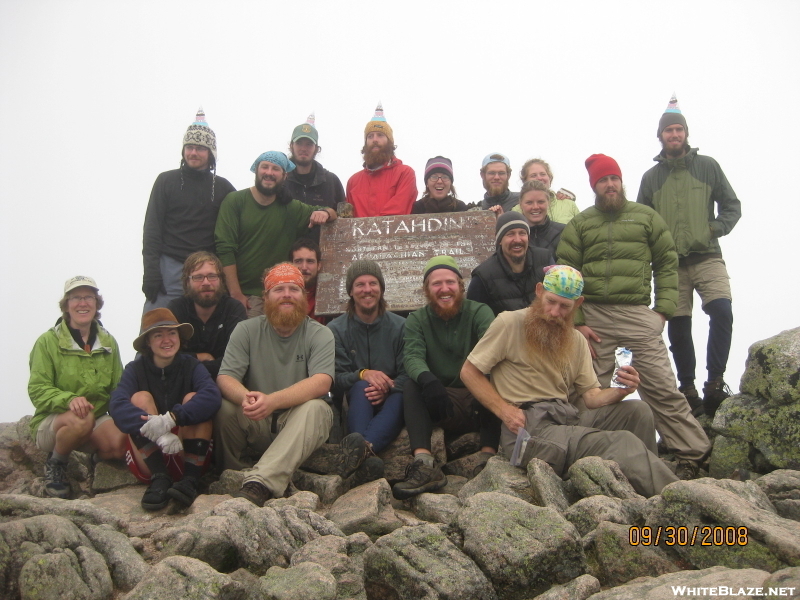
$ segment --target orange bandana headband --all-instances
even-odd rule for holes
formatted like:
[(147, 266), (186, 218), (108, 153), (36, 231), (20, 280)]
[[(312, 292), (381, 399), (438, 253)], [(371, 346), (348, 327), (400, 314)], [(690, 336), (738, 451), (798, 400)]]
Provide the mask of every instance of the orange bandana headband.
[(306, 288), (303, 276), (299, 269), (290, 263), (284, 262), (276, 265), (270, 269), (264, 281), (264, 288), (266, 292), (279, 284), (294, 283), (302, 289)]

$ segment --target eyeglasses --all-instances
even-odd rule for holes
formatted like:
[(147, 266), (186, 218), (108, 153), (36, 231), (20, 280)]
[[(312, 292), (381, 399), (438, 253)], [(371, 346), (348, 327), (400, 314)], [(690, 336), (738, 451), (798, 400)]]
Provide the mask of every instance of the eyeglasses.
[(213, 274), (203, 275), (197, 274), (199, 275), (191, 275), (190, 277), (193, 282), (199, 283), (206, 279), (210, 282), (214, 282), (218, 281), (220, 276), (217, 274)]
[(486, 172), (486, 176), (491, 178), (492, 177), (508, 177), (508, 172), (505, 170), (501, 171), (490, 171)]
[(198, 152), (203, 152), (201, 151), (206, 150), (208, 149), (204, 146), (195, 145), (191, 144), (186, 144), (184, 147), (186, 150)]
[(96, 302), (97, 299), (96, 296), (90, 295), (85, 296), (70, 296), (68, 300), (71, 302), (76, 303), (85, 302), (90, 304)]
[(451, 179), (448, 175), (444, 174), (440, 174), (436, 173), (438, 174), (433, 174), (428, 177), (428, 182), (433, 183), (438, 182), (436, 181), (440, 180), (444, 182), (449, 182), (452, 180)]

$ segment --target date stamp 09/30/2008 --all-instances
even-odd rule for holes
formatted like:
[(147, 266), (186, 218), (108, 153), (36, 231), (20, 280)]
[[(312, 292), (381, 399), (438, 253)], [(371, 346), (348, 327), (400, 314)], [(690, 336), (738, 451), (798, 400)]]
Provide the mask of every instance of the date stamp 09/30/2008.
[(748, 528), (743, 526), (738, 527), (706, 526), (685, 527), (661, 526), (654, 527), (646, 526), (631, 526), (629, 530), (629, 544), (633, 546), (656, 546), (662, 543), (668, 546), (746, 546), (748, 542)]

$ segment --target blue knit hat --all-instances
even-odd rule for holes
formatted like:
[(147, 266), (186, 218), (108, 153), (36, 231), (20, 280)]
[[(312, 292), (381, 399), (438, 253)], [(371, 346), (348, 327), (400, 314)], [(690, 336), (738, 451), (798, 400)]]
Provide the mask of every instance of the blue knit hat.
[(295, 164), (291, 161), (288, 158), (283, 152), (275, 151), (268, 151), (261, 154), (255, 161), (250, 168), (251, 172), (255, 173), (260, 162), (265, 161), (270, 162), (279, 166), (287, 173), (293, 171), (295, 168)]

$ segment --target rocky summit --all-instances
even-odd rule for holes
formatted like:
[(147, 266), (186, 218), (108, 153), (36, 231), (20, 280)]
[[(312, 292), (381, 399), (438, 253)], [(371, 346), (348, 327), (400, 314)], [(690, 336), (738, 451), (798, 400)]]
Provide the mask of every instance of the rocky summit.
[(390, 486), (402, 476), (410, 458), (406, 432), (383, 453), (386, 478), (355, 487), (335, 474), (338, 444), (325, 444), (302, 466), (283, 498), (269, 500), (262, 509), (230, 495), (240, 487), (243, 473), (230, 471), (204, 482), (204, 492), (188, 510), (172, 503), (159, 512), (144, 512), (139, 504), (143, 489), (121, 464), (93, 463), (91, 457), (74, 452), (68, 468), (72, 500), (45, 498), (42, 476), (45, 457), (27, 435), (29, 418), (0, 425), (0, 599), (163, 599), (466, 600), (632, 600), (685, 597), (800, 598), (800, 328), (751, 345), (740, 393), (725, 400), (713, 419), (700, 418), (714, 443), (706, 478), (669, 484), (659, 495), (645, 500), (634, 491), (615, 463), (590, 456), (574, 463), (562, 481), (545, 462), (534, 459), (525, 470), (510, 466), (506, 457), (493, 457), (477, 476), (472, 477), (479, 442), (475, 434), (448, 441), (437, 429), (432, 450), (448, 475), (447, 487), (402, 502), (393, 498)]

